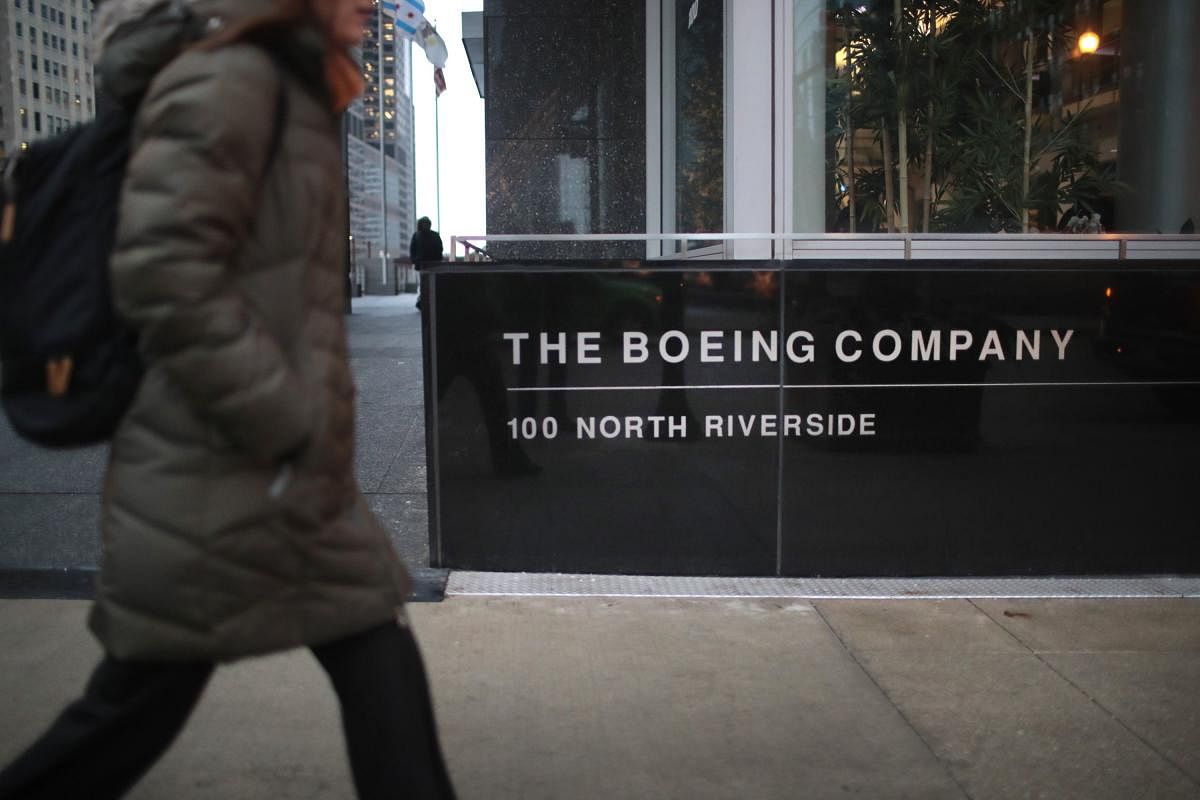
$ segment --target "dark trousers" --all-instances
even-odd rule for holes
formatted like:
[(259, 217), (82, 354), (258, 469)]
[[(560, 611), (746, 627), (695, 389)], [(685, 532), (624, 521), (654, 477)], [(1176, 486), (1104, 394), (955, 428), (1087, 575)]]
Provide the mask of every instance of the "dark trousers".
[[(215, 667), (211, 664), (124, 662), (106, 656), (92, 675), (83, 697), (68, 708), (35, 744), (0, 774), (0, 800), (84, 798), (99, 800), (123, 796), (167, 749), (193, 710)], [(424, 668), (415, 641), (407, 628), (390, 623), (312, 650), (327, 673), (340, 701), (343, 727), (356, 789), (361, 800), (412, 798), (444, 800), (455, 796), (442, 758)]]

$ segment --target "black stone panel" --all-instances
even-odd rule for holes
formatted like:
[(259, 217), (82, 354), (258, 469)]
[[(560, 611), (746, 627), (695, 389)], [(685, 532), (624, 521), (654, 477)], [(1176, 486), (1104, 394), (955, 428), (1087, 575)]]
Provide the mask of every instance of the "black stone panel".
[[(1200, 449), (1200, 397), (1195, 386), (1148, 386), (1135, 381), (1200, 380), (1200, 271), (1129, 270), (985, 269), (974, 266), (961, 270), (818, 270), (789, 273), (786, 286), (787, 331), (810, 331), (817, 345), (812, 363), (788, 365), (785, 414), (875, 414), (875, 436), (790, 436), (784, 442), (782, 562), (784, 575), (947, 575), (1189, 572), (1200, 570), (1194, 460)], [(944, 348), (941, 361), (914, 361), (910, 351), (892, 363), (882, 363), (868, 352), (873, 334), (892, 329), (907, 343), (913, 330), (969, 331), (976, 345), (951, 362)], [(840, 361), (833, 346), (840, 331), (861, 331), (867, 355), (852, 363)], [(1042, 359), (1014, 358), (1017, 331), (1042, 331)], [(989, 332), (994, 330), (1006, 357), (978, 359)], [(1051, 330), (1075, 331), (1060, 362)]]
[[(638, 233), (646, 228), (645, 171), (646, 167), (645, 52), (644, 6), (629, 0), (594, 3), (555, 3), (489, 2), (485, 4), (485, 56), (488, 81), (486, 104), (487, 211), (489, 231), (498, 234), (545, 234)], [(645, 254), (644, 244), (503, 245), (493, 252), (503, 258), (592, 258), (637, 257)]]
[(508, 139), (564, 139), (645, 138), (645, 33), (640, 27), (629, 28), (626, 19), (592, 16), (580, 18), (544, 17), (488, 17), (485, 22), (488, 85), (485, 104), (487, 140)]
[[(1200, 452), (1200, 269), (1187, 264), (1122, 267), (1112, 264), (1013, 266), (908, 262), (903, 266), (795, 264), (652, 264), (609, 262), (441, 267), (423, 276), (437, 351), (425, 359), (430, 396), (433, 562), (454, 568), (684, 574), (891, 575), (1115, 574), (1200, 572), (1194, 496), (1196, 452)], [(599, 363), (540, 364), (527, 343), (517, 365), (505, 333), (593, 333)], [(576, 420), (607, 417), (619, 428), (627, 417), (682, 419), (688, 436), (617, 435), (580, 438)], [(622, 335), (630, 330), (687, 343), (692, 356), (675, 366), (656, 356), (637, 364), (620, 358)], [(751, 333), (779, 334), (779, 357), (752, 359)], [(864, 355), (837, 354), (838, 336), (851, 330), (860, 336)], [(509, 420), (534, 420), (529, 438), (509, 432)], [(715, 335), (721, 359), (696, 357)], [(914, 330), (929, 349), (913, 353)], [(554, 419), (557, 436), (544, 435), (546, 419)], [(741, 331), (742, 358), (732, 357)]]
[(588, 18), (585, 25), (576, 20), (536, 17), (526, 18), (490, 17), (485, 20), (487, 92), (485, 100), (485, 126), (487, 140), (518, 139), (597, 139), (597, 67), (601, 59), (601, 41), (605, 27)]
[[(644, 142), (615, 140), (600, 143), (581, 140), (491, 141), (487, 145), (488, 179), (488, 230), (516, 233), (626, 233), (644, 228), (645, 211)], [(546, 243), (528, 245), (511, 243), (492, 245), (488, 250), (500, 258), (588, 258), (637, 257), (645, 255), (645, 243)]]
[[(770, 363), (705, 364), (694, 358), (676, 366), (653, 354), (645, 363), (624, 363), (624, 332), (644, 332), (652, 349), (666, 331), (680, 331), (671, 341), (697, 352), (702, 330), (770, 329), (778, 323), (778, 300), (759, 289), (770, 281), (747, 271), (729, 274), (631, 270), (576, 273), (438, 273), (432, 290), (436, 351), (429, 364), (430, 408), (436, 404), (436, 474), (434, 563), (461, 569), (715, 574), (772, 574), (775, 569), (778, 448), (774, 440), (705, 437), (702, 427), (707, 416), (777, 412), (779, 367)], [(573, 346), (567, 364), (539, 364), (538, 334), (563, 332)], [(573, 347), (580, 332), (594, 332), (599, 364), (579, 363)], [(504, 332), (531, 334), (518, 365)], [(510, 420), (535, 419), (536, 436), (513, 438)], [(762, 388), (739, 390), (699, 388), (732, 381)], [(595, 420), (595, 438), (579, 431), (580, 420)], [(607, 439), (605, 418), (621, 432)], [(544, 436), (546, 424), (558, 425), (555, 438)], [(628, 426), (641, 422), (641, 437)], [(653, 419), (662, 418), (656, 438)]]
[(645, 231), (646, 209), (646, 167), (644, 139), (608, 139), (598, 143), (597, 167), (600, 172), (599, 188), (596, 200), (596, 232), (626, 233), (630, 232), (639, 233)]

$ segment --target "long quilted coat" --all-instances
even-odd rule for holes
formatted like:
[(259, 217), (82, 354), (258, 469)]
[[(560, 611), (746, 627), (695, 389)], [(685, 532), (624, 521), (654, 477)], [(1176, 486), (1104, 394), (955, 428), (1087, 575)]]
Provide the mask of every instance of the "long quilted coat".
[[(239, 43), (208, 52), (179, 51), (170, 22), (115, 34), (99, 66), (106, 90), (124, 103), (145, 93), (136, 117), (134, 147), (123, 193), (112, 276), (118, 308), (139, 330), (148, 369), (136, 401), (114, 438), (103, 500), (103, 564), (90, 626), (109, 654), (122, 659), (219, 661), (296, 646), (326, 643), (395, 618), (407, 590), (407, 574), (356, 485), (353, 460), (354, 396), (343, 318), (342, 249), (345, 237), (338, 119), (331, 109), (319, 37), (303, 31), (288, 35), (288, 70), (255, 44)], [(214, 30), (241, 14), (262, 13), (266, 0), (196, 0)], [(280, 92), (286, 93), (284, 126), (277, 125)]]

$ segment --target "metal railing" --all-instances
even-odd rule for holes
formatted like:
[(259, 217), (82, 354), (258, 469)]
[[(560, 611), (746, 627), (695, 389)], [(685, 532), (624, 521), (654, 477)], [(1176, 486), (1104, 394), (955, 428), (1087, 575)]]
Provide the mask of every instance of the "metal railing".
[[(756, 242), (783, 243), (782, 249), (773, 245), (773, 257), (791, 260), (838, 259), (842, 258), (892, 260), (931, 259), (978, 260), (1135, 260), (1200, 259), (1200, 235), (1112, 234), (824, 234), (695, 233), (689, 234), (543, 234), (459, 235), (450, 237), (449, 261), (482, 261), (490, 256), (482, 243), (602, 243), (606, 242), (679, 243), (679, 249), (656, 258), (685, 259), (727, 258), (734, 242)], [(459, 259), (459, 243), (463, 246), (464, 259)], [(697, 242), (712, 243), (696, 249)]]

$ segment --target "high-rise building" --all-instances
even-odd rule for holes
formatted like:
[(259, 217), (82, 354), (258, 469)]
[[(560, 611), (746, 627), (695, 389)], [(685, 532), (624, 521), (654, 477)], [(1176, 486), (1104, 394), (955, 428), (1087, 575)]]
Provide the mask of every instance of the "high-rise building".
[(92, 3), (88, 0), (4, 0), (0, 5), (0, 160), (37, 140), (51, 136), (95, 115), (94, 77), (92, 59)]
[[(347, 152), (353, 270), (367, 291), (392, 291), (394, 277), (381, 255), (385, 249), (390, 259), (406, 257), (408, 243), (415, 229), (414, 136), (412, 93), (412, 51), (409, 40), (398, 33), (390, 15), (375, 13), (367, 23), (361, 54), (366, 87), (363, 96), (349, 108), (347, 130)], [(386, 217), (381, 195), (386, 185)], [(389, 284), (381, 285), (386, 268)]]

